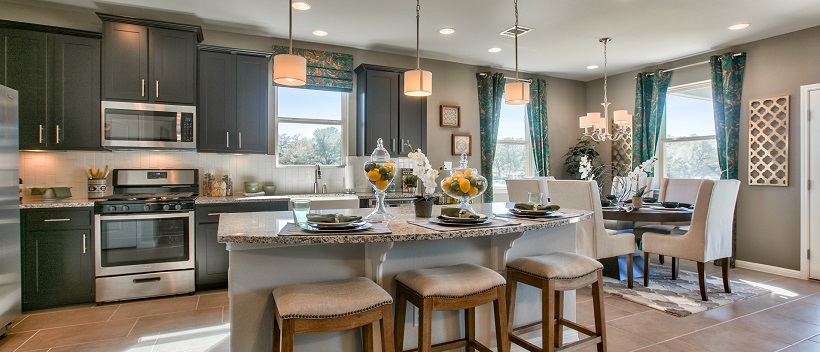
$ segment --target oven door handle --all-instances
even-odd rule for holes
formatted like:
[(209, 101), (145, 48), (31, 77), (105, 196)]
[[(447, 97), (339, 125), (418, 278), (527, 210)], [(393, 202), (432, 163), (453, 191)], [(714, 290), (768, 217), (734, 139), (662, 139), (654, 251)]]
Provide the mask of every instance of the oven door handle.
[(100, 218), (101, 221), (119, 220), (129, 220), (152, 219), (182, 218), (186, 218), (190, 217), (189, 211), (182, 213), (164, 213), (142, 214), (115, 215), (101, 215)]

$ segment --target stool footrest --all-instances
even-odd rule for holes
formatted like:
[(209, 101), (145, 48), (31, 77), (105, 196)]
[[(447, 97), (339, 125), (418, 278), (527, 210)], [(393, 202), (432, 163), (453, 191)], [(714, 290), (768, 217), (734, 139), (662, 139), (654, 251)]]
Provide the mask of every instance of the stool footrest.
[(592, 336), (581, 340), (566, 344), (559, 348), (555, 348), (555, 351), (578, 351), (590, 346), (596, 345), (602, 341), (601, 337), (597, 336)]
[(509, 337), (510, 342), (514, 343), (519, 346), (531, 352), (542, 352), (542, 349), (522, 338), (511, 333), (510, 332)]
[[(471, 345), (466, 339), (455, 340), (431, 345), (431, 352), (446, 351), (467, 347)], [(470, 346), (482, 352), (493, 352), (492, 350), (477, 341)], [(403, 352), (417, 352), (418, 348), (414, 349), (406, 350)]]
[(585, 327), (581, 326), (574, 322), (568, 320), (562, 319), (561, 318), (560, 324), (564, 326), (568, 327), (576, 331), (583, 333), (587, 335), (596, 335), (597, 333)]

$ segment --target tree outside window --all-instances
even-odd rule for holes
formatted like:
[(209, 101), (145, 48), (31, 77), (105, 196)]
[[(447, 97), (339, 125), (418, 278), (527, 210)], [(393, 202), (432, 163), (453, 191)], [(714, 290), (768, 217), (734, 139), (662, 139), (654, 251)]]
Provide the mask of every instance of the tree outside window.
[(501, 110), (495, 156), (493, 164), (493, 189), (506, 188), (505, 180), (533, 176), (534, 165), (525, 105), (513, 105), (503, 104)]
[(347, 112), (346, 102), (348, 93), (293, 88), (276, 87), (277, 165), (313, 165), (317, 163), (324, 165), (342, 165), (343, 156), (344, 124)]

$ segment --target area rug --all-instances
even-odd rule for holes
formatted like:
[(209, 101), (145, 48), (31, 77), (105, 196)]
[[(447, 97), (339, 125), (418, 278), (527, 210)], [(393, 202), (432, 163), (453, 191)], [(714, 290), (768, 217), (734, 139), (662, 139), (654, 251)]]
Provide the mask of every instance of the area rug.
[(604, 288), (605, 292), (664, 312), (675, 316), (682, 317), (712, 309), (734, 302), (772, 292), (766, 289), (750, 285), (737, 280), (732, 280), (730, 274), (730, 282), (732, 293), (724, 293), (722, 275), (718, 274), (707, 274), (705, 279), (709, 301), (701, 301), (697, 273), (683, 270), (679, 271), (678, 280), (671, 280), (671, 268), (654, 264), (650, 267), (652, 271), (648, 289), (642, 285), (642, 278), (636, 278), (633, 290), (628, 288), (626, 282), (605, 277)]

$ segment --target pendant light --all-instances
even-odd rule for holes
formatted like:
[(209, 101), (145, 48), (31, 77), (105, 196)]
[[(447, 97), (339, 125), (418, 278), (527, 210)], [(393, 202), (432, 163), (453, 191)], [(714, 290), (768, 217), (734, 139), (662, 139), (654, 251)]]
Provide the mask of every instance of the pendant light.
[(416, 69), (408, 71), (404, 73), (404, 94), (410, 96), (428, 96), (432, 94), (432, 72), (420, 69), (419, 46), (419, 17), (420, 7), (419, 0), (417, 0), (416, 13)]
[(289, 0), (289, 50), (288, 54), (281, 54), (274, 56), (273, 69), (273, 81), (279, 85), (292, 86), (301, 86), (306, 84), (306, 58), (293, 54), (292, 31), (292, 0)]
[(598, 40), (604, 45), (604, 100), (601, 104), (604, 109), (603, 116), (598, 112), (591, 112), (584, 116), (579, 117), (579, 127), (584, 130), (584, 135), (598, 142), (602, 141), (623, 139), (627, 141), (631, 140), (632, 115), (628, 114), (627, 110), (620, 110), (614, 111), (613, 118), (613, 129), (612, 134), (609, 130), (610, 123), (609, 122), (608, 110), (611, 103), (608, 100), (607, 93), (607, 85), (608, 73), (607, 68), (608, 64), (607, 53), (607, 44), (612, 38), (606, 37)]
[(515, 10), (515, 26), (513, 31), (515, 40), (515, 81), (510, 83), (505, 84), (505, 100), (506, 104), (515, 105), (528, 104), (530, 101), (530, 83), (523, 80), (519, 80), (518, 71), (518, 39), (519, 33), (517, 0), (514, 0)]

